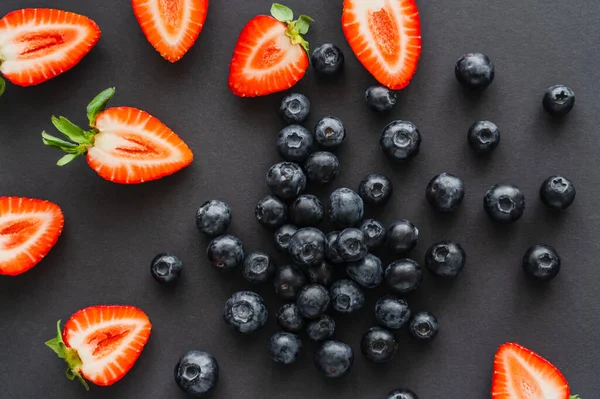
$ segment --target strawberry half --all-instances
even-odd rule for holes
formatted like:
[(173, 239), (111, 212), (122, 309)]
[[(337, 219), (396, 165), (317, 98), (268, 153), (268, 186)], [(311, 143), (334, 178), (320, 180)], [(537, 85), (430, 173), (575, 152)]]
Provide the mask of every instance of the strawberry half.
[(236, 44), (230, 65), (229, 86), (231, 91), (236, 95), (244, 97), (261, 96), (288, 89), (294, 85), (304, 76), (309, 64), (308, 56), (309, 46), (302, 36), (307, 33), (312, 19), (305, 15), (301, 15), (297, 20), (293, 20), (294, 16), (292, 10), (282, 5), (274, 3), (271, 9), (272, 16), (260, 15), (249, 21), (242, 31)]
[(382, 84), (393, 90), (401, 89), (408, 85), (416, 70), (421, 51), (420, 19), (415, 0), (344, 0), (342, 19), (343, 30), (347, 40), (354, 53), (366, 69)]
[(163, 58), (173, 63), (181, 59), (194, 44), (202, 30), (206, 18), (209, 2), (208, 0), (132, 0), (134, 13), (147, 39)]
[(64, 219), (62, 211), (56, 204), (42, 200), (17, 197), (0, 197), (0, 274), (12, 276), (24, 273), (39, 263), (56, 243), (63, 229)]
[(123, 378), (136, 362), (149, 338), (151, 331), (151, 324), (147, 315), (142, 311), (132, 306), (93, 306), (81, 310), (72, 315), (61, 332), (59, 319), (57, 326), (57, 336), (46, 343), (60, 358), (64, 359), (68, 366), (66, 374), (71, 381), (76, 378), (89, 390), (86, 380), (101, 386), (109, 386)]
[[(0, 19), (0, 72), (11, 82), (20, 86), (29, 86), (36, 85), (52, 78), (74, 67), (92, 48), (100, 38), (101, 32), (96, 23), (87, 17), (73, 13), (59, 10), (38, 8), (40, 9), (24, 9), (13, 11)], [(3, 91), (4, 81), (0, 86), (0, 91)]]
[(115, 93), (115, 88), (110, 88), (99, 94), (87, 107), (87, 112), (91, 130), (84, 130), (62, 117), (52, 117), (52, 124), (71, 141), (66, 141), (43, 132), (42, 136), (44, 144), (68, 153), (60, 159), (57, 164), (63, 166), (81, 155), (86, 154), (88, 163), (102, 178), (113, 182), (123, 184), (135, 184), (153, 180), (172, 174), (189, 165), (193, 159), (193, 154), (187, 145), (171, 130), (156, 118), (143, 111), (129, 107), (121, 107), (105, 109), (107, 103)]
[(578, 399), (578, 395), (570, 396), (570, 388), (565, 378), (557, 368), (539, 355), (515, 343), (506, 343), (500, 347), (495, 357), (491, 397), (495, 399)]

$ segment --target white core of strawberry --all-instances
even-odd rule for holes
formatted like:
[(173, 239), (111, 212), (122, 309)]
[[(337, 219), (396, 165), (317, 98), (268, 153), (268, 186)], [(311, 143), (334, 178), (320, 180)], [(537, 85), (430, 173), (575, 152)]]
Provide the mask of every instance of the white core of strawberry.
[(283, 65), (291, 65), (296, 63), (304, 51), (301, 46), (292, 44), (289, 37), (285, 36), (285, 27), (281, 31), (278, 28), (276, 35), (271, 36), (263, 40), (260, 45), (257, 45), (256, 48), (260, 49), (263, 44), (274, 39), (275, 36), (276, 46), (280, 51), (284, 53), (285, 57), (275, 64), (268, 68), (253, 69), (250, 63), (254, 57), (249, 57), (244, 73), (259, 78), (267, 74), (271, 71), (275, 71), (281, 69)]
[[(164, 8), (171, 6), (164, 3), (173, 3), (173, 1), (161, 0), (147, 0), (153, 17), (145, 20), (144, 24), (150, 24), (154, 23), (160, 33), (161, 38), (166, 41), (169, 45), (176, 46), (182, 41), (187, 33), (187, 28), (186, 24), (179, 24), (179, 30), (174, 34), (170, 33), (164, 25), (164, 19), (158, 16), (164, 13), (161, 10), (161, 3)], [(183, 6), (183, 14), (181, 20), (184, 21), (190, 21), (192, 17), (192, 13), (196, 8), (192, 6), (196, 1), (184, 0), (175, 2), (179, 5)], [(169, 10), (165, 10), (168, 14)]]
[(7, 246), (13, 239), (12, 234), (4, 234), (0, 235), (0, 262), (7, 262), (13, 259), (17, 256), (25, 253), (33, 260), (38, 259), (29, 253), (29, 249), (36, 245), (40, 244), (43, 240), (48, 238), (43, 237), (53, 223), (54, 217), (53, 213), (37, 212), (26, 213), (12, 214), (8, 213), (0, 217), (0, 227), (13, 225), (26, 220), (30, 224), (33, 220), (37, 221), (37, 231), (29, 237), (26, 241), (15, 247), (9, 249)]
[[(536, 381), (543, 393), (542, 397), (545, 399), (564, 399), (564, 386), (557, 386), (554, 377), (554, 373), (547, 375), (529, 364), (527, 360), (517, 356), (513, 356), (510, 352), (505, 355), (512, 358), (503, 360), (509, 365), (512, 361), (518, 361), (519, 363), (529, 374)], [(535, 393), (533, 388), (528, 384), (526, 380), (517, 375), (512, 375), (509, 367), (508, 374), (509, 388), (514, 396), (517, 397), (526, 392), (533, 394)]]

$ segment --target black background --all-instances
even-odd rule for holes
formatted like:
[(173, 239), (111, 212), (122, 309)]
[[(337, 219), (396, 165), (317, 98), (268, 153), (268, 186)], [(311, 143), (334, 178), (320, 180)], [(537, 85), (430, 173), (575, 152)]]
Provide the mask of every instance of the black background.
[[(421, 229), (421, 241), (412, 256), (420, 261), (431, 242), (447, 238), (462, 242), (469, 260), (463, 274), (451, 284), (439, 283), (428, 274), (421, 288), (407, 299), (414, 310), (429, 310), (438, 316), (442, 331), (431, 345), (416, 345), (401, 331), (399, 352), (392, 364), (373, 366), (365, 361), (359, 351), (360, 336), (374, 322), (373, 303), (385, 290), (370, 294), (367, 306), (352, 317), (338, 317), (338, 338), (351, 344), (357, 356), (351, 375), (339, 380), (325, 380), (312, 365), (313, 344), (306, 339), (301, 362), (288, 368), (275, 365), (267, 356), (268, 338), (276, 329), (273, 317), (281, 303), (267, 286), (258, 289), (267, 299), (271, 314), (269, 326), (253, 337), (241, 336), (226, 328), (220, 316), (223, 303), (234, 291), (250, 288), (239, 275), (222, 275), (210, 266), (205, 255), (207, 240), (199, 235), (194, 224), (195, 211), (204, 200), (219, 198), (231, 204), (235, 218), (230, 232), (243, 238), (246, 249), (274, 252), (271, 235), (253, 219), (254, 205), (268, 192), (264, 176), (270, 165), (279, 159), (274, 147), (276, 134), (283, 125), (276, 112), (282, 93), (258, 99), (237, 99), (227, 89), (228, 64), (239, 30), (257, 13), (268, 13), (271, 0), (212, 0), (207, 21), (198, 42), (181, 61), (173, 65), (162, 59), (146, 41), (127, 0), (2, 0), (0, 14), (24, 7), (55, 7), (87, 15), (98, 23), (104, 34), (95, 49), (73, 70), (40, 86), (25, 89), (10, 85), (0, 101), (0, 195), (28, 196), (54, 201), (62, 207), (66, 220), (61, 239), (45, 260), (23, 276), (0, 278), (0, 381), (2, 398), (183, 398), (173, 379), (173, 368), (180, 355), (191, 348), (212, 352), (221, 365), (221, 379), (213, 398), (382, 398), (392, 388), (409, 387), (425, 399), (489, 397), (493, 355), (501, 343), (514, 340), (542, 354), (563, 370), (574, 391), (586, 399), (597, 398), (600, 320), (598, 180), (600, 171), (598, 122), (600, 3), (592, 0), (419, 1), (424, 46), (418, 72), (410, 86), (399, 93), (399, 104), (389, 116), (372, 115), (363, 103), (363, 89), (375, 82), (351, 53), (341, 30), (341, 1), (303, 0), (287, 1), (296, 12), (309, 14), (316, 20), (307, 38), (313, 45), (327, 41), (337, 43), (346, 54), (345, 76), (337, 82), (320, 83), (311, 71), (294, 90), (307, 94), (314, 104), (308, 126), (329, 113), (344, 120), (349, 138), (338, 154), (342, 165), (340, 177), (328, 188), (316, 191), (324, 198), (337, 186), (357, 187), (361, 177), (373, 171), (391, 175), (395, 186), (394, 198), (385, 209), (366, 212), (388, 223), (397, 218), (409, 218)], [(64, 115), (84, 125), (86, 104), (101, 90), (113, 85), (118, 89), (112, 105), (136, 106), (158, 117), (182, 137), (195, 153), (195, 162), (184, 171), (160, 181), (136, 186), (121, 186), (102, 180), (81, 160), (60, 169), (54, 164), (61, 154), (42, 145), (40, 131), (51, 128), (50, 115)], [(131, 304), (146, 310), (153, 322), (152, 337), (134, 368), (116, 385), (84, 392), (81, 386), (64, 378), (64, 364), (42, 343), (53, 336), (55, 322), (88, 305)], [(377, 143), (381, 129), (394, 118), (414, 121), (424, 137), (420, 155), (405, 165), (393, 165), (384, 159)], [(486, 218), (481, 205), (485, 189), (497, 182), (512, 182), (523, 189), (528, 205), (523, 219), (511, 226), (496, 226)], [(454, 61), (468, 50), (489, 54), (497, 68), (493, 85), (478, 97), (465, 94), (453, 76)], [(445, 171), (461, 175), (468, 190), (463, 206), (454, 215), (437, 216), (426, 203), (423, 192), (430, 177)], [(519, 263), (528, 246), (541, 242), (555, 246), (564, 260), (559, 278), (542, 287), (526, 281)], [(536, 197), (540, 183), (551, 174), (563, 174), (573, 180), (579, 193), (573, 207), (560, 215), (546, 211)], [(465, 142), (468, 126), (480, 118), (495, 121), (503, 132), (500, 146), (490, 159), (477, 159)], [(542, 112), (541, 97), (547, 87), (560, 82), (570, 85), (578, 95), (575, 110), (562, 121), (553, 121)], [(165, 251), (177, 253), (186, 265), (176, 289), (165, 289), (152, 280), (148, 266), (155, 254)]]

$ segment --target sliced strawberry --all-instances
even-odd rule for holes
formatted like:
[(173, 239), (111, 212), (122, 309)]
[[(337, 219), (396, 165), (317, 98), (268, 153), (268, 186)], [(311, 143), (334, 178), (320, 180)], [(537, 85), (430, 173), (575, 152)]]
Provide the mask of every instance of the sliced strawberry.
[(88, 389), (85, 379), (97, 385), (106, 386), (111, 385), (123, 378), (136, 362), (149, 338), (151, 331), (151, 324), (147, 315), (142, 311), (132, 306), (93, 306), (81, 310), (72, 315), (65, 325), (64, 330), (60, 331), (60, 320), (57, 324), (57, 337), (45, 343), (68, 363), (67, 377), (72, 380), (77, 377)]
[(64, 218), (60, 208), (56, 204), (43, 200), (15, 197), (0, 197), (0, 274), (13, 276), (21, 274), (35, 266), (50, 250), (55, 244), (63, 229)]
[(171, 62), (175, 62), (182, 58), (193, 45), (201, 32), (206, 18), (209, 0), (132, 0), (134, 13), (147, 39), (163, 58)]
[(229, 86), (234, 95), (245, 97), (261, 96), (288, 89), (294, 85), (304, 76), (309, 64), (307, 53), (309, 44), (303, 39), (302, 35), (308, 32), (311, 18), (302, 14), (297, 21), (293, 21), (293, 14), (290, 9), (275, 3), (271, 10), (273, 17), (260, 15), (249, 21), (242, 31), (236, 44), (230, 65)]
[(401, 89), (408, 85), (416, 70), (421, 51), (420, 20), (415, 0), (344, 0), (342, 19), (343, 30), (347, 40), (354, 53), (366, 69), (382, 84), (393, 90)]
[(107, 89), (96, 97), (88, 107), (88, 116), (92, 130), (85, 131), (64, 118), (52, 118), (53, 125), (71, 141), (66, 141), (42, 132), (44, 144), (68, 153), (57, 162), (61, 167), (83, 154), (87, 154), (88, 164), (102, 177), (113, 182), (123, 184), (135, 184), (158, 179), (171, 174), (189, 165), (193, 159), (193, 154), (187, 145), (171, 130), (156, 118), (143, 111), (128, 107), (118, 107), (105, 110), (107, 101), (114, 95), (114, 89)]
[(26, 86), (36, 85), (54, 77), (72, 68), (87, 54), (100, 38), (101, 33), (99, 28), (95, 22), (84, 16), (59, 10), (38, 8), (17, 10), (8, 14), (0, 20), (0, 72), (15, 85)]

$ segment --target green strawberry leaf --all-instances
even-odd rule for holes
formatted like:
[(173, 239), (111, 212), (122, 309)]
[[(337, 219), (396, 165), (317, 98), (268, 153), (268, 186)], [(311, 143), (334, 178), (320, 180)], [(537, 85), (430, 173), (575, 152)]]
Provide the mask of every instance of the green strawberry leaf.
[(0, 97), (5, 91), (6, 87), (6, 83), (4, 79), (0, 77)]
[(579, 395), (573, 395), (569, 397), (571, 398), (569, 399), (581, 399)]
[(57, 163), (58, 166), (62, 166), (66, 165), (71, 162), (75, 159), (81, 154), (79, 153), (69, 153), (60, 158)]
[(86, 390), (89, 390), (89, 386), (79, 372), (82, 365), (82, 362), (76, 350), (75, 349), (67, 348), (63, 340), (60, 325), (60, 319), (57, 323), (57, 336), (54, 338), (44, 343), (57, 354), (59, 358), (64, 359), (68, 366), (66, 371), (66, 375), (69, 380), (73, 380), (76, 378), (83, 384)]
[(115, 88), (108, 88), (96, 96), (90, 103), (87, 107), (87, 113), (89, 121), (90, 126), (95, 126), (96, 119), (99, 114), (105, 110), (108, 102), (115, 94)]
[(289, 8), (283, 5), (276, 3), (275, 2), (272, 6), (270, 11), (272, 16), (276, 19), (282, 22), (289, 22), (293, 20), (294, 14), (293, 16), (293, 11)]
[(61, 321), (60, 319), (57, 323), (57, 336), (54, 338), (44, 343), (57, 354), (60, 359), (65, 359), (65, 353), (66, 347), (63, 341), (62, 336), (60, 325)]
[(310, 26), (310, 22), (314, 21), (312, 18), (306, 15), (302, 15), (294, 22), (295, 28), (300, 35), (302, 35), (308, 33)]
[(52, 116), (52, 122), (56, 129), (60, 131), (64, 135), (72, 141), (79, 144), (89, 144), (90, 141), (85, 131), (71, 122), (67, 119), (63, 117), (56, 118), (58, 117)]
[(72, 152), (77, 151), (77, 144), (72, 143), (56, 137), (49, 134), (44, 131), (43, 130), (42, 135), (43, 143), (48, 146), (57, 149), (67, 152)]

